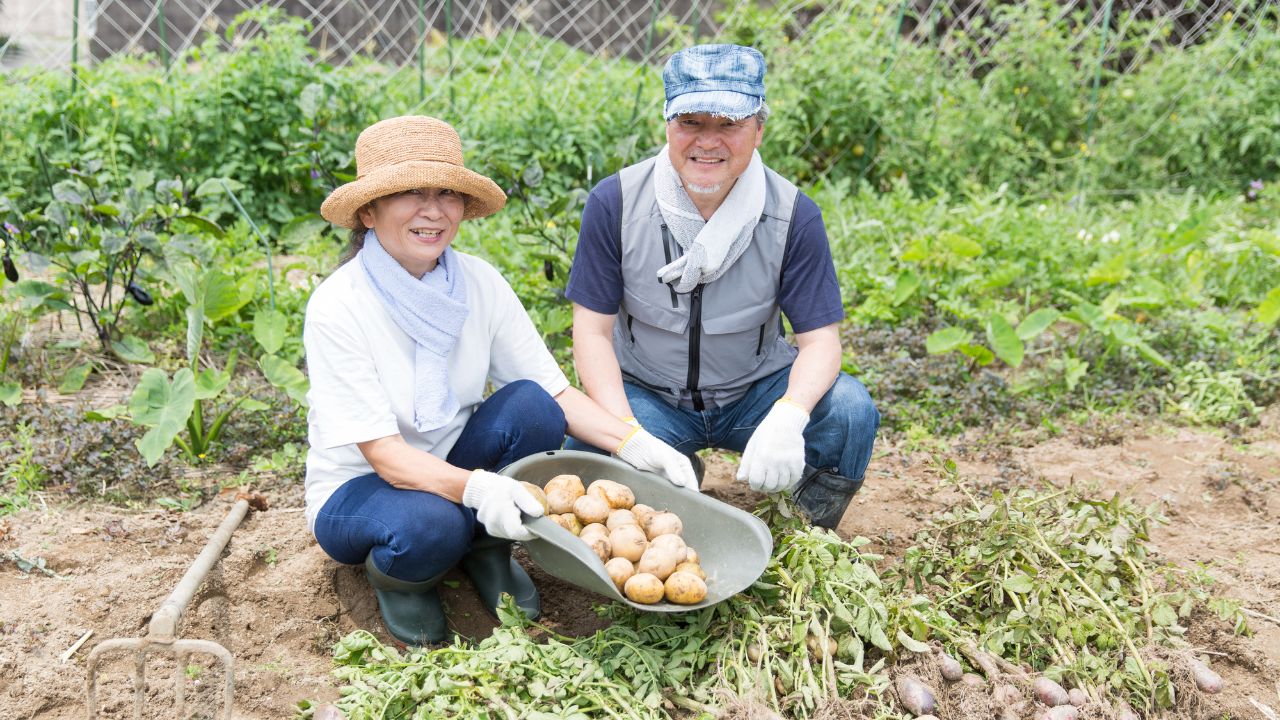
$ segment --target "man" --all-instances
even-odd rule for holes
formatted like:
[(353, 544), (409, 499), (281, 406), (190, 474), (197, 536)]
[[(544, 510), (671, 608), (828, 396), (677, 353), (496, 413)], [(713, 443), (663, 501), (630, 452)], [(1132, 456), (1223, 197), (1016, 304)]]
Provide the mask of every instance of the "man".
[[(766, 118), (763, 56), (754, 49), (731, 45), (703, 45), (677, 52), (663, 69), (667, 144), (657, 155), (604, 180), (589, 194), (566, 295), (574, 302), (574, 358), (583, 387), (599, 404), (685, 453), (715, 446), (744, 453), (737, 477), (763, 493), (789, 489), (814, 524), (834, 529), (862, 482), (880, 417), (862, 383), (840, 371), (842, 355), (838, 327), (845, 314), (820, 211), (813, 201), (762, 163), (759, 154)], [(795, 334), (796, 348), (782, 336), (781, 314), (785, 314)]]

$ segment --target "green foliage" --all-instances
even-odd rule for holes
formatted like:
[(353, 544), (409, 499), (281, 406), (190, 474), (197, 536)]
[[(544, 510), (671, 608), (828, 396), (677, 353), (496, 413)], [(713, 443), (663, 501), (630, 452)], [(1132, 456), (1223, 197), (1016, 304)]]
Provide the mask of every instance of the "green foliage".
[[(1163, 520), (1154, 506), (1144, 509), (1116, 496), (1109, 501), (1090, 500), (1068, 490), (994, 492), (990, 499), (980, 498), (956, 475), (954, 462), (946, 461), (943, 468), (969, 502), (936, 516), (905, 556), (901, 583), (919, 592), (946, 598), (940, 609), (957, 623), (945, 632), (960, 647), (970, 632), (987, 651), (1080, 686), (1101, 688), (1107, 696), (1123, 697), (1139, 708), (1167, 707), (1172, 694), (1172, 677), (1145, 659), (1141, 648), (1165, 646), (1184, 647), (1185, 619), (1211, 599), (1204, 585), (1182, 579), (1174, 569), (1154, 560), (1149, 547), (1150, 526)], [(1238, 626), (1243, 627), (1239, 608), (1220, 606)]]
[(34, 436), (35, 426), (24, 423), (18, 423), (9, 437), (0, 441), (0, 459), (4, 459), (3, 468), (0, 472), (0, 516), (26, 508), (30, 503), (30, 495), (43, 489), (47, 478), (46, 472), (35, 458)]

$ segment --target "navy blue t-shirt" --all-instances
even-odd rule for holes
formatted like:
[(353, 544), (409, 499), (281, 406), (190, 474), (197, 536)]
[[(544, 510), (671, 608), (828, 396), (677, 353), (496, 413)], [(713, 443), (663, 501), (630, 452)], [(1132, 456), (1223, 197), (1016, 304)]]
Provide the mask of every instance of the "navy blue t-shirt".
[[(801, 333), (827, 326), (843, 319), (844, 313), (840, 291), (820, 210), (812, 199), (800, 191), (797, 196), (783, 258), (778, 303), (795, 333)], [(570, 300), (598, 313), (612, 315), (618, 313), (623, 295), (619, 233), (622, 204), (620, 180), (616, 174), (601, 181), (590, 193), (584, 209), (578, 242), (565, 294)]]

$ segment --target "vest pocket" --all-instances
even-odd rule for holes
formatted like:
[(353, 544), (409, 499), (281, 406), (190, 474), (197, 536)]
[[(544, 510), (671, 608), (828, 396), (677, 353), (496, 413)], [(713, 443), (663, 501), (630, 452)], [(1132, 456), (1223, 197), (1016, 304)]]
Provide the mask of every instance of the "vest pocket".
[(673, 333), (684, 334), (689, 324), (689, 318), (686, 311), (678, 307), (674, 308), (661, 304), (652, 303), (636, 294), (629, 289), (624, 289), (623, 310), (631, 317), (643, 324)]

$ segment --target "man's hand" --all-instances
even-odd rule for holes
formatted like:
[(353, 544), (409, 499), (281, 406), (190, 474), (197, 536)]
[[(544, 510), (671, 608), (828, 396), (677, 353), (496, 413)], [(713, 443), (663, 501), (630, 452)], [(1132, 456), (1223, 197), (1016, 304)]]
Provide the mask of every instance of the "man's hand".
[(797, 404), (784, 398), (776, 403), (753, 433), (744, 451), (737, 475), (739, 481), (745, 480), (752, 489), (769, 494), (791, 488), (800, 478), (804, 470), (805, 447), (803, 432), (809, 421), (809, 414)]
[(535, 536), (522, 524), (521, 512), (537, 517), (545, 514), (541, 504), (512, 478), (482, 470), (476, 470), (470, 476), (465, 486), (462, 501), (465, 506), (476, 510), (478, 519), (490, 535), (513, 540), (529, 540)]
[(617, 456), (638, 469), (655, 472), (663, 475), (676, 486), (698, 492), (697, 480), (688, 457), (680, 453), (636, 424), (636, 430), (618, 447)]

